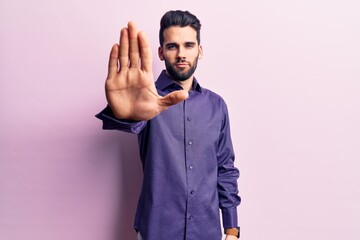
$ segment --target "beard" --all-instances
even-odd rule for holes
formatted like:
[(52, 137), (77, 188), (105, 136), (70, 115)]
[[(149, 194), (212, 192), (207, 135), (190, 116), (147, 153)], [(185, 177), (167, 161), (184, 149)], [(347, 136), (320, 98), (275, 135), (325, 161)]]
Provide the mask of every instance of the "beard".
[[(197, 67), (198, 60), (199, 56), (198, 55), (193, 63), (194, 64), (190, 64), (190, 69), (186, 71), (183, 71), (177, 70), (167, 59), (163, 60), (165, 61), (166, 70), (169, 75), (173, 80), (178, 81), (184, 81), (190, 78), (194, 73)], [(180, 61), (177, 62), (181, 62), (181, 59)]]

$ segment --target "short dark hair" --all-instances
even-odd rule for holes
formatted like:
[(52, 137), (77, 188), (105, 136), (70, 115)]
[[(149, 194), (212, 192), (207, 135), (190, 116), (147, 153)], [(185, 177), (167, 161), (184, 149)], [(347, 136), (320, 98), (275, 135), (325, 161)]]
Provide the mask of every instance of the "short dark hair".
[(164, 30), (170, 27), (175, 26), (185, 27), (188, 26), (192, 27), (196, 32), (197, 34), (197, 40), (199, 45), (200, 43), (200, 34), (201, 24), (199, 19), (188, 11), (175, 10), (171, 10), (171, 11), (166, 12), (163, 16), (160, 21), (160, 25), (159, 38), (160, 46), (162, 46), (164, 41), (164, 37), (163, 34)]

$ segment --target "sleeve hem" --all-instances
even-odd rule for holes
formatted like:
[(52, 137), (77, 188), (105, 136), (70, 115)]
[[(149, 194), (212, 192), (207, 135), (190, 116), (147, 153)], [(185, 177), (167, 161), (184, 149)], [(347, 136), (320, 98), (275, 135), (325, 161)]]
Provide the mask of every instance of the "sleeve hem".
[(120, 120), (114, 117), (109, 107), (107, 107), (101, 112), (95, 115), (95, 117), (103, 121), (103, 129), (111, 130), (114, 129), (136, 134), (140, 133), (143, 128), (145, 127), (146, 123), (146, 121), (136, 121), (124, 120)]
[(222, 213), (223, 225), (224, 229), (230, 228), (234, 228), (238, 227), (237, 210), (236, 206), (235, 208), (228, 208), (220, 210), (222, 211)]

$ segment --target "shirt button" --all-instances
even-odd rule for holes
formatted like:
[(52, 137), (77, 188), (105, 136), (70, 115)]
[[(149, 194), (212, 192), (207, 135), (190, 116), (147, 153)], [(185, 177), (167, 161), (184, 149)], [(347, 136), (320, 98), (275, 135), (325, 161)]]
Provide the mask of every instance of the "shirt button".
[(192, 140), (189, 140), (188, 143), (190, 145), (194, 144), (193, 143)]
[(193, 165), (190, 165), (189, 168), (191, 170), (194, 168)]
[(191, 121), (191, 117), (189, 115), (187, 118), (188, 121)]
[(194, 219), (193, 218), (193, 216), (191, 215), (187, 218), (190, 220)]
[(192, 195), (196, 192), (193, 190), (191, 190), (190, 193)]

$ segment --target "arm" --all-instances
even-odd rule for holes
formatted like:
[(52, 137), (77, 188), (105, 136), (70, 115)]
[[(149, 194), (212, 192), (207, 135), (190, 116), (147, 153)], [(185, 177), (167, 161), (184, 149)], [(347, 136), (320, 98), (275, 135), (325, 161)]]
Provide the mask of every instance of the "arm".
[[(240, 203), (241, 199), (238, 195), (238, 191), (237, 180), (239, 176), (239, 171), (234, 165), (234, 160), (235, 158), (231, 139), (229, 119), (227, 109), (225, 103), (224, 105), (222, 127), (220, 134), (218, 149), (218, 183), (219, 205), (222, 212), (223, 226), (226, 229), (231, 228), (235, 228), (238, 226), (237, 215), (237, 207)], [(233, 238), (229, 234), (227, 240)]]

